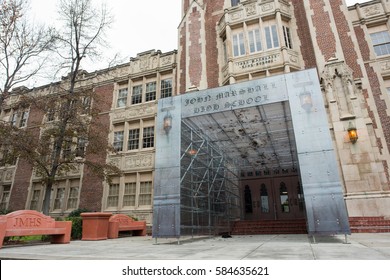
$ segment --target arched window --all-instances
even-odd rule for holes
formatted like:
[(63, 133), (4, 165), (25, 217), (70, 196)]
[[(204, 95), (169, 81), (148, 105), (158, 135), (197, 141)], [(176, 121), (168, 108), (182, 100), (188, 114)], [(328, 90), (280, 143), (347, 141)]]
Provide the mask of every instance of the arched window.
[(244, 192), (245, 204), (245, 213), (253, 213), (252, 201), (251, 192), (251, 191), (248, 185), (246, 185), (245, 188)]
[(280, 193), (281, 211), (285, 213), (286, 213), (290, 212), (289, 205), (289, 198), (287, 188), (285, 183), (283, 182), (280, 183), (279, 195)]
[(267, 188), (265, 184), (263, 184), (262, 183), (260, 192), (261, 208), (261, 212), (264, 213), (269, 213), (270, 210), (269, 205), (269, 201)]

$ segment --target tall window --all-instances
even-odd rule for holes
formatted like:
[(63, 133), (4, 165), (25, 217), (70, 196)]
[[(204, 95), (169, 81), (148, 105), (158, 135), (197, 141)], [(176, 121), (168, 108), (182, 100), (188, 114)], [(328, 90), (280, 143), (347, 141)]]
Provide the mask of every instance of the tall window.
[[(78, 186), (71, 186), (69, 191), (69, 195), (67, 203), (67, 209), (76, 209), (77, 207), (78, 198), (79, 188)], [(78, 180), (77, 183), (78, 185)]]
[(289, 205), (289, 197), (286, 185), (283, 181), (282, 183), (281, 181), (279, 190), (281, 206), (281, 211), (286, 213), (290, 212)]
[(172, 79), (161, 80), (161, 98), (171, 97), (172, 95)]
[(270, 210), (269, 201), (267, 188), (265, 184), (263, 184), (262, 183), (260, 192), (261, 206), (261, 212), (264, 213), (269, 213)]
[(374, 49), (375, 52), (377, 56), (389, 55), (390, 53), (390, 35), (388, 31), (380, 31), (382, 32), (378, 32), (370, 34)]
[(277, 30), (276, 25), (271, 25), (273, 26), (268, 26), (264, 28), (265, 32), (267, 49), (278, 48), (279, 46), (279, 42)]
[(6, 210), (8, 205), (10, 194), (10, 190), (11, 186), (9, 185), (5, 186), (2, 187), (2, 188), (0, 204), (0, 210)]
[(50, 122), (55, 120), (55, 108), (50, 107), (48, 108), (47, 109), (46, 116), (47, 122)]
[(42, 210), (38, 208), (40, 208), (39, 202), (42, 188), (42, 185), (39, 183), (35, 184), (33, 184), (32, 191), (31, 199), (30, 204), (30, 210), (34, 210), (39, 211)]
[(231, 0), (231, 4), (232, 8), (233, 6), (237, 6), (240, 2), (240, 0)]
[(242, 32), (233, 35), (233, 52), (234, 56), (238, 56), (245, 55), (245, 48), (244, 35)]
[(129, 183), (125, 183), (124, 195), (123, 200), (123, 206), (135, 206), (136, 200), (136, 182), (133, 182)]
[(65, 187), (63, 186), (57, 188), (54, 203), (54, 210), (56, 210), (63, 209), (64, 205), (65, 189)]
[(25, 127), (27, 124), (27, 120), (29, 115), (29, 111), (23, 111), (21, 115), (20, 126), (21, 127)]
[(152, 201), (151, 202), (152, 194), (152, 183), (151, 181), (148, 181), (144, 182), (140, 182), (140, 187), (139, 204), (140, 206), (145, 205), (151, 205)]
[(11, 126), (16, 126), (17, 122), (17, 119), (18, 115), (15, 111), (12, 115), (11, 120), (10, 122)]
[(117, 207), (119, 202), (119, 184), (112, 184), (109, 186), (109, 190), (107, 204), (108, 207)]
[(292, 43), (291, 39), (290, 30), (288, 27), (284, 26), (283, 27), (283, 33), (286, 47), (290, 49), (292, 49)]
[(66, 137), (63, 144), (63, 148), (62, 153), (63, 159), (67, 159), (71, 156), (72, 150), (72, 138), (70, 137)]
[(135, 150), (139, 148), (139, 143), (140, 129), (136, 128), (138, 129), (133, 129), (129, 130), (128, 145), (128, 150)]
[(124, 89), (120, 89), (118, 93), (117, 106), (118, 108), (123, 107), (125, 107), (127, 103), (128, 89), (126, 88), (122, 88)]
[(262, 50), (261, 37), (260, 31), (259, 29), (255, 29), (248, 32), (249, 42), (250, 53), (258, 52)]
[(118, 132), (114, 132), (114, 140), (113, 145), (115, 150), (118, 151), (123, 151), (123, 146), (124, 132), (122, 131), (116, 131)]
[(145, 127), (143, 130), (143, 148), (147, 148), (154, 147), (154, 127)]
[(77, 139), (76, 156), (77, 157), (84, 157), (86, 148), (86, 144), (87, 142), (86, 138), (80, 137)]
[(145, 100), (146, 102), (155, 100), (156, 98), (156, 82), (149, 82), (151, 83), (147, 83), (146, 86)]
[(224, 38), (223, 43), (223, 54), (224, 62), (227, 63), (228, 61), (227, 43), (226, 38)]
[(135, 86), (133, 87), (132, 98), (132, 104), (138, 104), (142, 102), (142, 85), (137, 85), (139, 86)]

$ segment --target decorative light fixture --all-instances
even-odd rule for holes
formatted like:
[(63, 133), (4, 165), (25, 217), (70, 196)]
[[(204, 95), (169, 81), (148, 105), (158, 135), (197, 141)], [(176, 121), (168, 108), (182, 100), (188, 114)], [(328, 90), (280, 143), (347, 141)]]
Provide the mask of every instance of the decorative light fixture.
[(310, 91), (304, 91), (299, 95), (301, 107), (307, 112), (309, 113), (310, 112), (313, 105), (311, 93)]
[(348, 135), (350, 140), (353, 144), (357, 142), (358, 138), (357, 130), (355, 126), (351, 123), (353, 122), (349, 122), (349, 125), (347, 131), (348, 131)]
[(167, 134), (168, 134), (172, 127), (172, 117), (169, 113), (169, 111), (164, 118), (163, 123), (163, 127), (166, 133)]
[(197, 150), (192, 148), (193, 149), (188, 150), (188, 154), (191, 156), (195, 156), (198, 152)]

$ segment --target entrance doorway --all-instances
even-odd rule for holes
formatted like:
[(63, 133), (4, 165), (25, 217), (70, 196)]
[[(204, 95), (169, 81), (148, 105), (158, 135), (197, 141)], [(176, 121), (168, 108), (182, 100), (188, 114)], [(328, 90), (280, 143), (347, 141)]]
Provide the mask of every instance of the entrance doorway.
[(288, 176), (251, 178), (251, 179), (246, 178), (241, 181), (241, 190), (243, 201), (243, 216), (245, 220), (291, 220), (305, 218), (303, 194), (298, 175), (286, 175)]

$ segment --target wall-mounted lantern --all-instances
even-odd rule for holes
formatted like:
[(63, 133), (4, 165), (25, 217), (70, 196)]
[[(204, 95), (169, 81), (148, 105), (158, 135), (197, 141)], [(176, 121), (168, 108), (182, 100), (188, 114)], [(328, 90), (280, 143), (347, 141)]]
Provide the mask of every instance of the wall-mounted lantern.
[(168, 134), (172, 127), (172, 116), (168, 113), (167, 113), (163, 120), (163, 127), (166, 133), (167, 134)]
[(351, 123), (353, 122), (349, 122), (349, 125), (347, 131), (348, 131), (348, 135), (350, 140), (353, 144), (357, 142), (358, 138), (357, 130), (355, 126)]
[(301, 107), (307, 112), (309, 113), (310, 112), (312, 107), (313, 107), (313, 103), (311, 93), (310, 91), (305, 91), (299, 95)]

